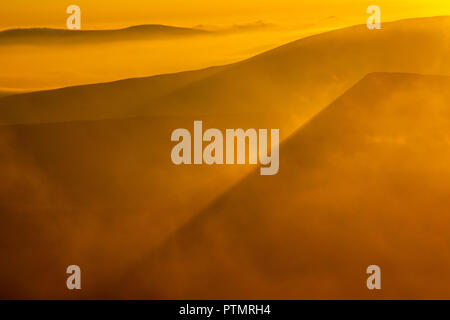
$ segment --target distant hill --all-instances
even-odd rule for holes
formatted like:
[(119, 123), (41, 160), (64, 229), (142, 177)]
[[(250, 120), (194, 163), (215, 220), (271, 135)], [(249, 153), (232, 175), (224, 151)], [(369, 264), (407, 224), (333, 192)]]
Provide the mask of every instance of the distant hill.
[(120, 81), (108, 84), (96, 84), (13, 96), (0, 99), (0, 124), (52, 122), (126, 117), (133, 116), (182, 115), (196, 114), (201, 115), (218, 113), (290, 111), (297, 118), (299, 126), (319, 111), (368, 73), (380, 71), (395, 72), (411, 72), (425, 74), (450, 74), (450, 17), (436, 17), (385, 23), (382, 30), (369, 30), (363, 25), (325, 33), (296, 41), (241, 62), (221, 67), (178, 74)]
[(0, 45), (23, 44), (43, 45), (48, 44), (68, 44), (73, 43), (78, 44), (83, 43), (113, 41), (140, 40), (148, 40), (166, 38), (182, 37), (200, 35), (209, 33), (208, 31), (197, 29), (151, 24), (128, 27), (123, 29), (109, 30), (73, 30), (63, 29), (41, 28), (30, 28), (12, 29), (0, 31)]
[[(450, 166), (450, 77), (376, 73), (367, 76), (283, 143), (280, 149), (280, 173), (263, 179), (256, 171), (226, 193), (188, 223), (158, 250), (149, 255), (146, 261), (130, 269), (119, 286), (124, 297), (186, 299), (316, 299), (381, 298), (412, 299), (450, 297), (449, 280), (450, 259), (447, 253), (450, 237), (448, 233), (450, 205), (448, 198)], [(382, 272), (382, 292), (374, 293), (366, 289), (366, 268), (372, 264), (380, 265)]]

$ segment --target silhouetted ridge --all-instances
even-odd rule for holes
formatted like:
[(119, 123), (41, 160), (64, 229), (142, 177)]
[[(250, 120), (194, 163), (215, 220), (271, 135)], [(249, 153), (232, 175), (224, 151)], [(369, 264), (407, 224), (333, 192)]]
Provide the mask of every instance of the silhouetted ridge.
[[(62, 41), (76, 41), (76, 43), (102, 41), (144, 40), (149, 40), (167, 37), (178, 37), (199, 35), (209, 33), (206, 31), (197, 29), (169, 26), (153, 24), (143, 25), (133, 26), (125, 28), (112, 30), (73, 30), (45, 28), (22, 28), (5, 30), (0, 32), (0, 45), (13, 44), (37, 44), (59, 43)], [(63, 44), (71, 44), (65, 42)]]

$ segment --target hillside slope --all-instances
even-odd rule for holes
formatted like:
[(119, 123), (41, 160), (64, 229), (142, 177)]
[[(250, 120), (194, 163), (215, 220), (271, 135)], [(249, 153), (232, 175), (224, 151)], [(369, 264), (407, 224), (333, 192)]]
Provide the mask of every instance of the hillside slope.
[[(449, 248), (450, 202), (448, 198), (450, 166), (450, 77), (376, 73), (367, 76), (282, 144), (280, 151), (280, 172), (277, 176), (261, 177), (256, 171), (189, 222), (161, 247), (121, 277), (116, 289), (120, 296), (143, 298), (307, 299), (390, 298), (410, 299), (450, 297), (448, 285), (450, 262)], [(382, 292), (369, 291), (366, 287), (366, 268), (373, 264), (380, 265), (382, 272)]]
[(220, 114), (199, 119), (193, 116), (177, 117), (148, 117), (61, 123), (0, 126), (0, 241), (6, 245), (0, 251), (0, 298), (59, 298), (72, 295), (60, 284), (65, 282), (65, 268), (76, 261), (89, 276), (83, 279), (84, 286), (91, 289), (79, 293), (84, 297), (98, 295), (111, 284), (112, 279), (125, 272), (128, 267), (135, 264), (196, 214), (252, 170), (257, 165), (174, 165), (171, 160), (171, 149), (176, 143), (170, 140), (172, 131), (178, 128), (186, 128), (193, 132), (193, 120), (202, 120), (204, 129), (217, 128), (281, 128), (280, 139), (284, 139), (294, 124), (289, 114), (273, 113), (243, 113), (235, 115)]

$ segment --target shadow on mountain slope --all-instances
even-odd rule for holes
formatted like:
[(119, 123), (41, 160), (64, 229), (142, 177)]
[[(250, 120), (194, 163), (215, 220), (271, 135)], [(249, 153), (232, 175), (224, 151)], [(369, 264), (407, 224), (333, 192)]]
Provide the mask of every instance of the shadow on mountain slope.
[[(282, 144), (280, 150), (280, 172), (277, 176), (261, 177), (255, 172), (216, 201), (122, 278), (116, 291), (118, 296), (142, 298), (310, 299), (347, 298), (450, 298), (450, 291), (447, 285), (450, 262), (449, 248), (450, 202), (448, 198), (450, 166), (450, 77), (378, 73), (366, 77)], [(380, 265), (382, 272), (382, 292), (371, 292), (366, 287), (366, 268), (373, 264)]]

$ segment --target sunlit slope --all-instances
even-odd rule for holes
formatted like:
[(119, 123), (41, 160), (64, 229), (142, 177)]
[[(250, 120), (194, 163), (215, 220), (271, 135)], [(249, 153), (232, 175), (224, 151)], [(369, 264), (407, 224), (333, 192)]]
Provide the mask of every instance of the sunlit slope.
[(307, 118), (319, 111), (366, 74), (379, 71), (394, 72), (408, 72), (442, 74), (450, 74), (450, 17), (438, 17), (434, 18), (414, 19), (383, 24), (383, 30), (368, 30), (365, 25), (338, 30), (299, 40), (231, 66), (224, 71), (180, 89), (163, 100), (167, 109), (177, 113), (184, 109), (185, 103), (202, 97), (202, 103), (195, 105), (198, 110), (205, 113), (216, 109), (289, 110)]
[[(450, 223), (450, 202), (448, 198), (450, 166), (450, 77), (376, 73), (366, 77), (282, 144), (280, 151), (280, 172), (277, 176), (263, 177), (254, 172), (186, 225), (159, 249), (125, 275), (116, 293), (140, 298), (350, 298), (449, 298), (450, 238), (448, 231)], [(374, 292), (366, 288), (366, 268), (372, 264), (380, 265), (382, 272), (382, 291)], [(125, 294), (122, 287), (129, 287)]]
[(0, 46), (5, 45), (37, 45), (76, 44), (118, 41), (143, 40), (152, 40), (164, 38), (169, 38), (182, 37), (207, 34), (207, 31), (195, 29), (160, 25), (140, 25), (127, 28), (112, 30), (74, 30), (60, 29), (40, 28), (18, 29), (12, 29), (0, 31)]
[[(175, 143), (170, 141), (172, 131), (177, 128), (186, 128), (193, 132), (193, 120), (200, 120), (193, 116), (179, 117), (156, 117), (45, 124), (0, 126), (0, 226), (0, 243), (9, 243), (0, 250), (0, 296), (4, 298), (49, 298), (74, 297), (72, 292), (65, 289), (65, 269), (68, 265), (76, 263), (83, 267), (83, 286), (90, 289), (80, 292), (82, 297), (105, 296), (114, 281), (170, 235), (249, 172), (256, 165), (195, 165), (175, 166), (171, 160), (171, 150)], [(283, 128), (295, 126), (289, 114), (273, 113), (241, 113), (233, 116), (223, 114), (202, 118), (204, 129), (213, 128), (280, 128), (280, 138), (284, 138), (289, 131)]]
[[(300, 123), (315, 114), (367, 73), (381, 71), (450, 74), (450, 17), (414, 19), (383, 24), (383, 30), (369, 30), (363, 25), (326, 33), (299, 40), (239, 63), (226, 66), (221, 71), (198, 80), (157, 98), (153, 95), (148, 96), (139, 89), (147, 86), (149, 93), (155, 90), (152, 86), (153, 78), (134, 80), (133, 84), (140, 86), (136, 90), (129, 84), (126, 89), (116, 86), (98, 96), (95, 92), (100, 85), (85, 86), (23, 95), (0, 100), (0, 119), (5, 123), (23, 123), (80, 120), (142, 115), (179, 115), (192, 113), (205, 114), (219, 112), (288, 110), (297, 115)], [(109, 99), (116, 95), (118, 91), (124, 91), (128, 99), (125, 105), (121, 99)], [(128, 81), (120, 84), (127, 85)]]

